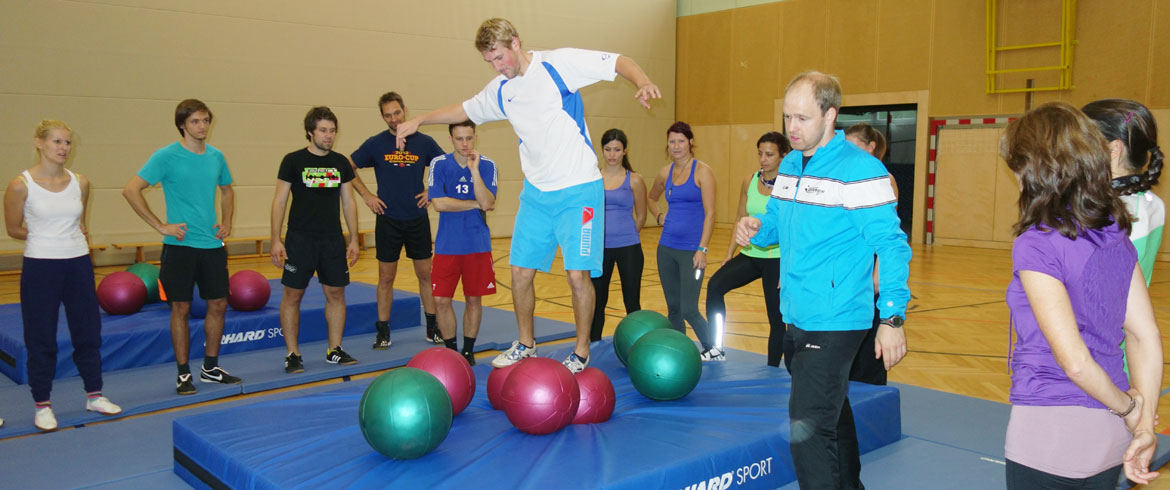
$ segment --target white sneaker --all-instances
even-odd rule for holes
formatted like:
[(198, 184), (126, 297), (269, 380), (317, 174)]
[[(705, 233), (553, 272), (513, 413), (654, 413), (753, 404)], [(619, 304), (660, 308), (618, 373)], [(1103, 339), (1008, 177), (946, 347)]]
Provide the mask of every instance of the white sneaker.
[(713, 347), (704, 351), (700, 354), (700, 358), (702, 362), (714, 361), (725, 361), (726, 359), (725, 353), (721, 349)]
[(95, 399), (88, 399), (86, 405), (86, 411), (97, 412), (103, 415), (116, 415), (122, 412), (122, 408), (115, 404), (114, 404), (104, 397), (99, 397)]
[(565, 366), (574, 374), (580, 373), (588, 366), (589, 362), (588, 358), (582, 358), (573, 352), (561, 363)]
[(537, 351), (536, 347), (529, 348), (523, 345), (517, 340), (512, 343), (510, 348), (496, 356), (491, 363), (494, 368), (501, 368), (509, 366), (526, 358), (535, 356)]
[(4, 422), (3, 418), (0, 418), (0, 426), (1, 428), (4, 424)]
[(36, 410), (34, 422), (35, 427), (42, 431), (47, 432), (56, 430), (58, 428), (58, 424), (51, 407), (44, 407)]

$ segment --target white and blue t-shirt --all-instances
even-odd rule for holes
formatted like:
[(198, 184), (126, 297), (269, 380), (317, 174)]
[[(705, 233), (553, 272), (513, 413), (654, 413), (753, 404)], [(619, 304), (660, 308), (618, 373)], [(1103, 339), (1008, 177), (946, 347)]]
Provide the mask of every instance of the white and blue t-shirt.
[(525, 74), (509, 79), (501, 75), (489, 82), (481, 92), (463, 103), (463, 109), (472, 121), (478, 124), (506, 119), (510, 122), (519, 138), (519, 154), (525, 179), (541, 191), (553, 191), (601, 179), (596, 156), (585, 121), (584, 109), (579, 89), (599, 81), (615, 80), (618, 54), (569, 48), (550, 51), (531, 51), (532, 59)]
[[(486, 223), (486, 213), (478, 208), (456, 212), (440, 212), (438, 229), (435, 239), (435, 253), (447, 255), (463, 255), (491, 251), (491, 238), (490, 231)], [(430, 166), (428, 198), (432, 199), (444, 197), (463, 200), (475, 200), (471, 169), (458, 164), (453, 153), (448, 153), (432, 160)], [(480, 177), (485, 186), (494, 196), (497, 192), (498, 182), (496, 164), (486, 157), (481, 156), (479, 166)]]

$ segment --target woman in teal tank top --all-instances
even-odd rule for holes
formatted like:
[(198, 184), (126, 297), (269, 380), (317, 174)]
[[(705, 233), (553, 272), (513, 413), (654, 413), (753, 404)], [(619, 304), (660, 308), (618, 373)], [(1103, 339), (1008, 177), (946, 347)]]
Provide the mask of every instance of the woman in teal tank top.
[[(715, 335), (722, 335), (727, 319), (724, 297), (728, 292), (760, 279), (770, 328), (768, 339), (767, 360), (768, 366), (779, 367), (782, 359), (782, 342), (786, 330), (779, 307), (779, 245), (761, 249), (753, 245), (740, 248), (732, 239), (722, 265), (709, 280), (706, 303), (708, 319), (714, 327)], [(777, 176), (780, 161), (791, 150), (786, 137), (777, 132), (768, 132), (759, 138), (757, 145), (760, 169), (744, 179), (738, 204), (736, 221), (745, 216), (763, 214)]]

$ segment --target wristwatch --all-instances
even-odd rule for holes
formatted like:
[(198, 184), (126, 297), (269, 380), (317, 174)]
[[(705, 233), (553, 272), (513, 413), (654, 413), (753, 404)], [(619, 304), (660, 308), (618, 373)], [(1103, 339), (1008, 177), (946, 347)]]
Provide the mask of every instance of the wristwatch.
[(904, 323), (904, 317), (897, 315), (893, 315), (888, 318), (882, 319), (878, 322), (881, 324), (887, 325), (893, 328), (901, 328)]
[(697, 250), (698, 251), (702, 252), (705, 254), (709, 253), (709, 251), (708, 247), (700, 246), (699, 246)]

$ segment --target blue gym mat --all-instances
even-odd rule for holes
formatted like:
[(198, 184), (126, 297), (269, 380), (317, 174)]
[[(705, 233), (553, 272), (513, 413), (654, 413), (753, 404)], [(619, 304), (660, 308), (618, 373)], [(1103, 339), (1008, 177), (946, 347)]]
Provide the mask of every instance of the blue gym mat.
[[(358, 427), (357, 404), (370, 380), (363, 380), (341, 389), (294, 398), (264, 402), (176, 419), (173, 437), (176, 473), (195, 488), (214, 488), (220, 484), (235, 488), (351, 487), (380, 488), (553, 488), (682, 488), (716, 479), (743, 488), (775, 488), (794, 479), (788, 447), (787, 392), (790, 380), (784, 370), (766, 367), (759, 356), (730, 351), (727, 362), (705, 364), (699, 386), (685, 398), (669, 402), (652, 401), (635, 392), (608, 339), (593, 344), (592, 365), (608, 373), (618, 397), (613, 418), (602, 424), (573, 425), (549, 436), (532, 436), (514, 429), (501, 411), (492, 410), (486, 398), (486, 379), (491, 367), (483, 363), (475, 368), (478, 390), (470, 406), (454, 420), (450, 433), (437, 449), (418, 459), (406, 461), (390, 460), (368, 447)], [(895, 442), (901, 438), (898, 392), (895, 388), (853, 385), (850, 393), (863, 453)], [(545, 353), (558, 360), (567, 355), (571, 346)]]
[[(375, 335), (371, 333), (344, 337), (343, 345), (360, 363), (346, 366), (325, 363), (327, 340), (300, 344), (306, 372), (289, 375), (283, 371), (285, 346), (222, 356), (219, 364), (244, 381), (237, 385), (195, 383), (198, 393), (179, 397), (174, 391), (175, 367), (171, 363), (124, 370), (103, 374), (104, 394), (124, 409), (123, 413), (112, 418), (84, 411), (84, 391), (80, 377), (55, 380), (53, 388), (54, 411), (60, 427), (68, 427), (176, 407), (248, 393), (252, 393), (403, 366), (416, 353), (435, 345), (425, 340), (425, 326), (392, 329), (392, 346), (385, 351), (370, 350)], [(0, 428), (0, 439), (38, 432), (33, 425), (32, 399), (27, 384), (0, 388), (0, 417), (5, 418), (5, 425)], [(475, 351), (506, 349), (517, 336), (514, 312), (485, 307)], [(538, 343), (575, 337), (575, 325), (537, 317), (534, 322)], [(462, 318), (463, 302), (453, 302), (457, 317)], [(202, 360), (193, 358), (190, 365), (197, 369)], [(308, 333), (302, 328), (302, 338)]]
[[(102, 354), (103, 372), (174, 362), (170, 332), (170, 308), (164, 303), (154, 303), (131, 315), (102, 315)], [(284, 346), (280, 327), (279, 309), (283, 288), (278, 279), (269, 280), (272, 293), (266, 306), (256, 311), (243, 312), (228, 308), (225, 317), (224, 338), (219, 355)], [(19, 304), (0, 305), (0, 372), (19, 384), (28, 383), (22, 318)], [(373, 333), (376, 319), (376, 286), (354, 282), (346, 288), (347, 316), (346, 336)], [(314, 277), (302, 299), (300, 340), (305, 343), (325, 340), (324, 296)], [(391, 329), (421, 326), (421, 307), (417, 294), (397, 290), (391, 312)], [(58, 348), (56, 378), (66, 378), (79, 375), (72, 358), (73, 349), (62, 307), (59, 318), (57, 334)], [(204, 354), (203, 320), (191, 318), (190, 323), (190, 358), (202, 358)]]

